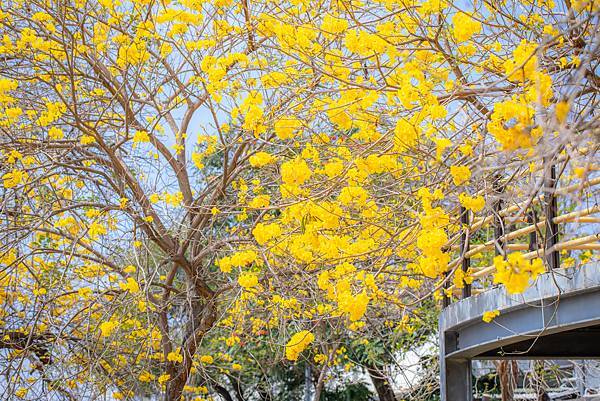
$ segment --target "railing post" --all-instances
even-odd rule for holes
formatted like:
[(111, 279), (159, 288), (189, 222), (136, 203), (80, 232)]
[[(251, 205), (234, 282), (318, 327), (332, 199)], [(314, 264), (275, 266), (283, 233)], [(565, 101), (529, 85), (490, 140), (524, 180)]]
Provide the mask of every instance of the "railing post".
[(505, 256), (506, 252), (505, 251), (504, 237), (505, 231), (502, 217), (500, 213), (503, 204), (501, 196), (503, 192), (503, 188), (500, 182), (500, 176), (496, 174), (493, 184), (493, 188), (496, 195), (498, 197), (496, 201), (494, 206), (495, 216), (494, 230), (495, 248), (495, 254), (498, 255), (502, 254)]
[[(467, 236), (467, 232), (470, 222), (469, 215), (469, 211), (461, 205), (460, 210), (460, 218), (462, 234), (461, 233), (460, 252), (462, 257), (462, 261), (461, 265), (462, 271), (466, 274), (470, 266), (470, 259), (465, 256), (469, 249), (469, 240)], [(467, 283), (463, 280), (463, 284), (462, 295), (463, 299), (471, 296), (471, 285)]]
[(559, 252), (553, 248), (558, 242), (558, 226), (554, 221), (558, 211), (555, 193), (557, 181), (556, 174), (556, 166), (547, 160), (544, 160), (544, 194), (545, 214), (546, 222), (545, 226), (546, 230), (544, 243), (545, 257), (546, 262), (550, 270), (560, 268)]
[(443, 272), (443, 277), (444, 283), (442, 287), (442, 307), (445, 308), (450, 305), (450, 299), (446, 293), (446, 289), (448, 288), (448, 284), (449, 284), (447, 280), (448, 278), (448, 272)]
[[(529, 235), (529, 251), (532, 252), (536, 250), (537, 250), (538, 246), (537, 245), (537, 226), (534, 231), (532, 231)], [(534, 210), (530, 210), (527, 215), (527, 222), (529, 225), (533, 225), (537, 224), (537, 220), (536, 213)]]

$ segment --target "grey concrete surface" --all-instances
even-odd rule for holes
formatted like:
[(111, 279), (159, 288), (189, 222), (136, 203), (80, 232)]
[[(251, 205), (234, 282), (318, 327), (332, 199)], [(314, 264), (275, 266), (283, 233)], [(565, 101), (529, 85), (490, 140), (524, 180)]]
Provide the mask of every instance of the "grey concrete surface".
[[(521, 295), (509, 295), (503, 287), (494, 288), (477, 295), (459, 301), (450, 305), (442, 311), (439, 322), (441, 382), (442, 401), (471, 401), (470, 380), (472, 359), (499, 359), (503, 358), (546, 359), (568, 358), (573, 359), (600, 358), (600, 263), (596, 262), (570, 269), (558, 269), (540, 276), (532, 286)], [(500, 315), (491, 323), (482, 322), (483, 313), (493, 310), (500, 310)]]

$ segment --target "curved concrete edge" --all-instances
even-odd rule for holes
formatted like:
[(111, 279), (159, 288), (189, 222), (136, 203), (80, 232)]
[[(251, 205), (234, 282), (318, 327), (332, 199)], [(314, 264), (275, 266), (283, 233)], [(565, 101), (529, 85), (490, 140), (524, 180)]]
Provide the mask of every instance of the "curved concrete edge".
[(577, 268), (561, 269), (546, 273), (539, 276), (535, 283), (522, 294), (512, 295), (507, 293), (506, 289), (502, 286), (459, 301), (450, 305), (441, 312), (439, 326), (441, 332), (465, 326), (474, 321), (481, 320), (484, 312), (497, 310), (501, 313), (528, 307), (543, 300), (570, 297), (581, 293), (600, 290), (600, 265), (597, 261)]
[[(496, 288), (452, 304), (441, 312), (439, 322), (440, 354), (440, 389), (442, 401), (472, 401), (471, 366), (471, 359), (476, 358), (483, 351), (488, 351), (535, 336), (563, 332), (569, 334), (571, 329), (600, 324), (600, 264), (596, 261), (588, 265), (576, 268), (555, 270), (540, 276), (532, 286), (521, 295), (509, 295), (504, 287)], [(491, 325), (481, 320), (485, 311), (499, 310), (500, 314)], [(552, 349), (550, 354), (554, 355), (556, 350)]]
[(452, 329), (446, 332), (447, 348), (446, 358), (477, 358), (484, 353), (523, 341), (536, 339), (540, 337), (546, 338), (554, 334), (600, 325), (600, 289), (592, 291), (578, 292), (576, 296), (564, 296), (551, 298), (528, 304), (526, 308), (506, 310), (491, 323), (486, 323), (481, 320), (475, 321), (468, 325)]

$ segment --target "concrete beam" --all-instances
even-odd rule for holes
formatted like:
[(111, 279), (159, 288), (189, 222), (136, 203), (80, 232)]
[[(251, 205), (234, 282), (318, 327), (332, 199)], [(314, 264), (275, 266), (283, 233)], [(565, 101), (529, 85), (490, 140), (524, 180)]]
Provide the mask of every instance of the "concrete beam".
[(595, 262), (578, 268), (557, 270), (541, 275), (533, 286), (527, 289), (524, 294), (514, 295), (508, 294), (503, 287), (494, 288), (477, 295), (453, 303), (443, 310), (440, 316), (440, 331), (452, 330), (476, 321), (480, 321), (485, 311), (498, 310), (505, 313), (511, 310), (527, 308), (529, 304), (539, 303), (543, 299), (563, 298), (585, 292), (592, 292), (600, 290), (600, 262)]
[[(454, 349), (446, 353), (446, 357), (465, 358), (476, 358), (480, 355), (500, 347), (505, 347), (514, 343), (534, 340), (539, 342), (549, 335), (581, 328), (600, 325), (600, 291), (582, 293), (576, 296), (558, 297), (543, 300), (529, 304), (526, 308), (501, 311), (501, 315), (496, 318), (492, 323), (486, 323), (482, 320), (474, 321), (469, 325), (456, 328), (450, 331), (456, 338), (456, 345)], [(569, 347), (571, 343), (565, 343), (562, 347)], [(579, 357), (577, 353), (573, 352), (572, 357)]]
[[(471, 359), (558, 359), (562, 358), (575, 359), (600, 358), (600, 263), (594, 263), (573, 269), (555, 270), (540, 276), (534, 285), (523, 294), (517, 296), (508, 294), (503, 287), (495, 288), (452, 304), (443, 310), (439, 319), (441, 391), (442, 401), (472, 401), (471, 376)], [(483, 313), (498, 309), (501, 314), (491, 323), (482, 322)]]

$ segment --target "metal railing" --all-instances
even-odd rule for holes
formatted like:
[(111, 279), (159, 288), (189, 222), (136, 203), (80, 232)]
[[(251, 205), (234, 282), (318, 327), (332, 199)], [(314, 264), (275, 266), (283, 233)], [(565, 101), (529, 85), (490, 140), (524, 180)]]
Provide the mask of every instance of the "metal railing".
[[(450, 283), (452, 277), (459, 268), (475, 282), (490, 278), (496, 270), (494, 265), (477, 268), (471, 268), (471, 258), (494, 249), (496, 255), (507, 255), (509, 251), (528, 251), (522, 255), (526, 261), (539, 257), (544, 259), (548, 271), (561, 268), (560, 251), (565, 250), (600, 250), (600, 230), (596, 230), (593, 234), (579, 237), (560, 242), (559, 225), (567, 223), (600, 223), (600, 218), (591, 216), (600, 212), (600, 206), (596, 203), (592, 206), (559, 215), (557, 198), (577, 191), (581, 192), (600, 184), (600, 177), (590, 178), (579, 183), (559, 188), (557, 176), (556, 165), (544, 161), (543, 195), (504, 208), (502, 197), (504, 190), (500, 177), (496, 177), (493, 184), (493, 189), (497, 198), (491, 215), (473, 220), (470, 211), (461, 206), (458, 215), (461, 226), (460, 232), (449, 240), (449, 249), (458, 250), (459, 256), (451, 261), (445, 274), (443, 288), (443, 307), (449, 306), (451, 299), (449, 294), (467, 298), (481, 289), (473, 289), (471, 285), (464, 280), (461, 291)], [(482, 229), (488, 228), (493, 225), (494, 238), (481, 244), (474, 245), (470, 243), (473, 234)], [(514, 244), (509, 242), (528, 235), (527, 242)], [(519, 214), (511, 218), (511, 225), (507, 225), (505, 220), (515, 213)], [(513, 227), (517, 223), (528, 223), (525, 227), (519, 228)], [(535, 206), (542, 215), (538, 216)], [(458, 240), (458, 245), (452, 245)]]

